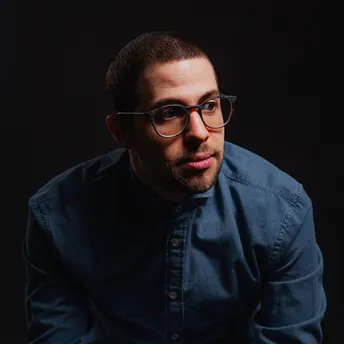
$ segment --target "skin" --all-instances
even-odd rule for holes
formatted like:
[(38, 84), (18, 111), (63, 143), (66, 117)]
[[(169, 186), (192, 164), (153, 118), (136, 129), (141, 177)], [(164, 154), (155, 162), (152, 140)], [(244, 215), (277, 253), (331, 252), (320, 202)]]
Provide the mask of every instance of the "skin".
[[(160, 196), (171, 201), (179, 201), (191, 194), (205, 192), (215, 184), (223, 161), (224, 137), (224, 128), (218, 129), (212, 129), (205, 127), (196, 109), (192, 109), (189, 124), (185, 131), (177, 137), (167, 138), (160, 137), (155, 131), (148, 116), (136, 116), (134, 132), (126, 132), (111, 114), (106, 120), (108, 130), (121, 145), (129, 150), (132, 166), (137, 177)], [(150, 65), (142, 73), (140, 83), (141, 101), (137, 111), (145, 111), (156, 108), (162, 105), (161, 100), (168, 98), (176, 98), (171, 103), (178, 103), (189, 106), (199, 104), (215, 95), (203, 97), (211, 90), (219, 92), (216, 76), (212, 65), (207, 58), (199, 58)], [(187, 169), (185, 164), (190, 157), (197, 153), (213, 153), (211, 166), (204, 170), (193, 170)]]

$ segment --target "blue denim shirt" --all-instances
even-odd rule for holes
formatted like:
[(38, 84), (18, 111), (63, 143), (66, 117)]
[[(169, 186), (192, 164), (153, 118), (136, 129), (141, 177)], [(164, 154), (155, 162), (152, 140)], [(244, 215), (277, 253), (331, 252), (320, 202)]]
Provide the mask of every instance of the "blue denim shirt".
[(141, 184), (132, 171), (127, 150), (119, 149), (69, 169), (46, 184), (30, 199), (28, 229), (23, 251), (27, 268), (27, 327), (29, 343), (79, 343), (157, 344), (274, 343), (322, 343), (321, 323), (326, 307), (326, 298), (322, 283), (323, 264), (322, 255), (316, 241), (311, 201), (300, 183), (260, 157), (226, 141), (223, 165), (215, 186), (205, 193), (195, 195), (177, 203), (165, 201)]

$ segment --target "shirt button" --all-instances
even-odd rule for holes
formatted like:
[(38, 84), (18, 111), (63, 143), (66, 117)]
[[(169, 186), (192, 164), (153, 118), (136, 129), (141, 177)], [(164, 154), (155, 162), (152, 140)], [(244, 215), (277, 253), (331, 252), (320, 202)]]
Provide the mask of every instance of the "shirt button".
[(171, 340), (177, 340), (179, 338), (179, 334), (178, 333), (174, 333), (171, 338), (173, 339)]
[(182, 210), (182, 206), (180, 205), (178, 206), (177, 206), (175, 210), (177, 211), (175, 212), (180, 212)]
[(180, 245), (180, 239), (176, 238), (172, 238), (170, 242), (173, 247), (176, 247)]
[(173, 292), (169, 292), (169, 294), (168, 294), (170, 298), (170, 299), (175, 300), (178, 296), (177, 292), (171, 291)]

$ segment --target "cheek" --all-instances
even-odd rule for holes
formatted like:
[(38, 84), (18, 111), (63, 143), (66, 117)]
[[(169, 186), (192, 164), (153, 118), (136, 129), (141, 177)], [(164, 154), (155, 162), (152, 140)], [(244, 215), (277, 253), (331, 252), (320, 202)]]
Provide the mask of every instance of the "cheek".
[(178, 137), (173, 139), (168, 139), (169, 141), (167, 145), (166, 143), (163, 147), (163, 153), (165, 160), (171, 163), (175, 162), (183, 157), (183, 142), (180, 138), (182, 137)]
[(164, 165), (167, 163), (172, 164), (176, 161), (182, 156), (183, 152), (183, 146), (180, 140), (164, 138), (154, 136), (152, 137), (147, 137), (139, 144), (138, 149), (141, 153), (142, 158), (149, 162), (153, 165)]
[(143, 153), (145, 153), (151, 151), (156, 151), (156, 134), (150, 123), (150, 122), (143, 120), (145, 119), (140, 120), (138, 118), (135, 124), (134, 149), (142, 154), (147, 155)]
[(136, 135), (134, 148), (140, 157), (143, 162), (147, 162), (150, 164), (155, 164), (164, 159), (165, 145), (157, 139), (156, 135), (148, 130), (145, 131), (142, 131)]
[(165, 164), (166, 161), (172, 163), (180, 158), (183, 154), (183, 142), (182, 135), (174, 138), (164, 138), (159, 136), (155, 131), (153, 127), (150, 123), (143, 122), (139, 121), (142, 123), (137, 122), (135, 137), (135, 149), (143, 161), (149, 162), (153, 165), (161, 164)]

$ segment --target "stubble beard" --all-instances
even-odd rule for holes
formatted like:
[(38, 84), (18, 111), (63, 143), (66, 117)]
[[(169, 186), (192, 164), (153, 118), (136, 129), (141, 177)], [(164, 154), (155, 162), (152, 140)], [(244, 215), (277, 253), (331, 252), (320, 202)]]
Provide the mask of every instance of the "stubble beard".
[(180, 160), (172, 162), (166, 161), (165, 164), (154, 164), (154, 160), (149, 162), (145, 159), (143, 160), (138, 153), (137, 151), (131, 153), (131, 160), (137, 177), (145, 184), (150, 187), (163, 197), (178, 200), (192, 194), (203, 193), (209, 190), (217, 181), (223, 161), (223, 151), (216, 153), (213, 158), (214, 159), (213, 164), (209, 169), (213, 169), (215, 166), (214, 172), (210, 175), (208, 170), (188, 170), (182, 167), (180, 163)]
[(223, 160), (223, 153), (216, 155), (213, 164), (216, 164), (215, 170), (211, 175), (207, 176), (208, 170), (202, 170), (198, 171), (196, 170), (188, 171), (180, 166), (169, 163), (166, 163), (164, 169), (157, 171), (153, 171), (153, 174), (157, 184), (158, 184), (168, 192), (182, 194), (186, 195), (207, 192), (216, 182), (220, 172)]

